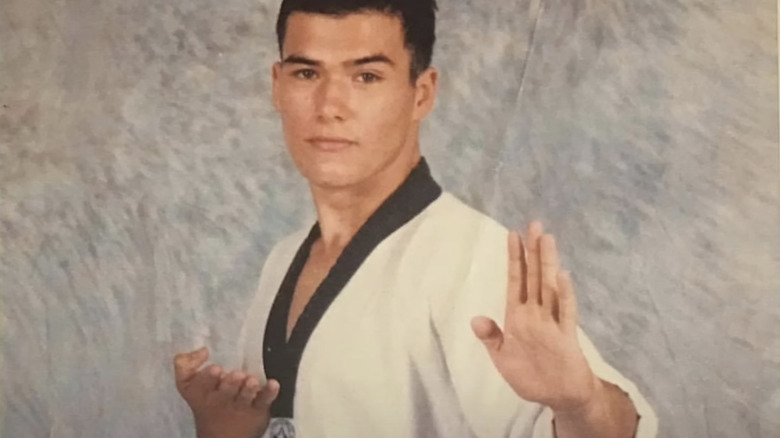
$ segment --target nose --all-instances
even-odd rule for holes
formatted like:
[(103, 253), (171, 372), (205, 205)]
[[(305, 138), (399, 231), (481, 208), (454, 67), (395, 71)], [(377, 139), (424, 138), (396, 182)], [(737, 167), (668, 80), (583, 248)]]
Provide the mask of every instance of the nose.
[(333, 78), (329, 78), (319, 82), (315, 99), (315, 103), (318, 120), (325, 122), (334, 121), (343, 121), (348, 117), (349, 113), (348, 100), (349, 102), (349, 89), (347, 84), (343, 81)]

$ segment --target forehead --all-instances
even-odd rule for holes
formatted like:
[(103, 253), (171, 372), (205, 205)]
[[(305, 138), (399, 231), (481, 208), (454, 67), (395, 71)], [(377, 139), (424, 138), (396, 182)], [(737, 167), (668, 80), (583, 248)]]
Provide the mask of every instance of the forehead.
[(337, 62), (381, 53), (389, 57), (395, 62), (402, 63), (409, 55), (404, 46), (403, 26), (400, 17), (379, 12), (352, 13), (341, 16), (333, 16), (321, 14), (294, 12), (288, 18), (283, 47), (283, 56), (298, 55), (320, 60)]

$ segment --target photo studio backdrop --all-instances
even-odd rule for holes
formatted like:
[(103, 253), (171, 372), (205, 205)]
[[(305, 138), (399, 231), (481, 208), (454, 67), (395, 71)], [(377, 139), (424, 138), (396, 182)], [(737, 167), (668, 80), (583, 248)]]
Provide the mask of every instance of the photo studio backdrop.
[[(704, 1), (540, 0), (493, 1), (441, 0), (434, 63), (442, 72), (437, 106), (423, 128), (422, 150), (443, 187), (510, 227), (524, 227), (538, 217), (558, 239), (566, 268), (573, 270), (583, 326), (606, 358), (639, 386), (660, 415), (659, 437), (777, 437), (780, 432), (780, 239), (778, 127), (777, 11), (775, 2)], [(278, 0), (4, 0), (0, 6), (1, 53), (0, 180), (2, 384), (2, 437), (100, 438), (193, 436), (190, 412), (174, 388), (171, 359), (176, 352), (209, 345), (214, 361), (231, 366), (243, 315), (254, 293), (261, 265), (275, 240), (313, 220), (308, 189), (288, 158), (270, 96), (270, 66), (278, 57), (274, 29)]]

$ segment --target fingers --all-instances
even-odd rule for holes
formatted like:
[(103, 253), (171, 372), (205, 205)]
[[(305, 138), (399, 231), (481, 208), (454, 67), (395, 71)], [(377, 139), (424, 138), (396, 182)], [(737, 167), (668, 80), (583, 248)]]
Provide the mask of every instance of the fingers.
[(525, 287), (523, 275), (524, 267), (524, 263), (522, 259), (522, 254), (524, 250), (522, 244), (519, 234), (515, 231), (510, 231), (507, 241), (508, 259), (507, 304), (507, 309), (510, 309), (519, 304), (524, 300), (525, 291)]
[(532, 221), (529, 225), (526, 240), (526, 255), (525, 259), (526, 269), (526, 276), (527, 298), (526, 303), (541, 303), (540, 289), (541, 283), (541, 274), (540, 245), (539, 240), (543, 233), (543, 227), (541, 222), (537, 221)]
[(253, 407), (257, 409), (264, 410), (270, 409), (271, 405), (278, 395), (280, 387), (278, 381), (271, 379), (266, 384), (260, 391), (257, 395), (253, 403)]
[[(523, 309), (544, 319), (550, 318), (561, 325), (562, 330), (569, 331), (577, 329), (577, 311), (572, 282), (569, 274), (562, 271), (555, 237), (549, 234), (544, 234), (543, 224), (539, 220), (529, 223), (526, 239), (524, 243), (516, 231), (509, 232), (508, 243), (509, 264), (508, 272), (507, 311), (520, 303)], [(474, 319), (471, 323), (476, 335), (481, 339), (485, 338), (490, 342), (493, 338), (487, 334), (494, 329), (487, 322)], [(520, 293), (517, 299), (519, 289)]]
[(559, 324), (563, 332), (569, 334), (576, 335), (577, 323), (578, 318), (576, 300), (570, 273), (566, 271), (560, 271), (557, 277), (558, 285)]
[[(557, 323), (560, 319), (560, 289), (559, 274), (561, 270), (558, 250), (555, 238), (552, 234), (544, 234), (544, 229), (541, 221), (532, 221), (529, 225), (525, 242), (525, 257), (521, 266), (525, 268), (525, 272), (520, 272), (521, 282), (525, 284), (525, 289), (521, 297), (521, 303), (541, 306), (539, 315), (543, 318), (552, 317)], [(514, 267), (510, 266), (510, 277), (514, 278), (517, 274), (511, 271)], [(534, 311), (539, 308), (531, 305), (528, 309)], [(518, 241), (522, 244), (518, 236)]]
[(190, 380), (190, 385), (200, 396), (204, 397), (217, 389), (220, 381), (220, 376), (223, 371), (220, 366), (213, 364), (196, 373), (197, 374)]
[(208, 349), (204, 346), (199, 349), (190, 352), (180, 353), (174, 356), (174, 367), (176, 383), (178, 387), (191, 380), (196, 374), (201, 365), (205, 363), (209, 355)]
[(256, 396), (260, 390), (260, 384), (257, 378), (250, 376), (244, 380), (243, 384), (236, 397), (236, 401), (242, 405), (249, 406), (252, 404)]
[(247, 376), (244, 372), (235, 370), (229, 373), (224, 374), (219, 381), (216, 397), (224, 401), (232, 401), (236, 399), (242, 386), (247, 378)]
[(204, 347), (193, 352), (177, 354), (174, 360), (177, 381), (177, 387), (181, 381), (183, 390), (186, 383), (186, 390), (181, 393), (191, 406), (205, 403), (221, 405), (235, 404), (253, 409), (255, 405), (269, 407), (278, 394), (279, 388), (278, 382), (268, 385), (261, 391), (261, 385), (258, 379), (239, 370), (227, 372), (217, 365), (213, 364), (197, 372), (197, 370), (207, 358), (208, 354)]
[(546, 234), (541, 236), (539, 240), (540, 246), (541, 280), (541, 303), (543, 312), (543, 316), (548, 316), (552, 317), (556, 303), (558, 285), (559, 259), (554, 236)]
[(503, 333), (496, 323), (496, 322), (489, 318), (480, 316), (472, 319), (471, 323), (473, 332), (476, 336), (485, 346), (491, 354), (499, 351), (503, 342)]
[(213, 391), (212, 397), (219, 403), (226, 404), (235, 403), (241, 406), (254, 408), (262, 405), (268, 408), (278, 394), (278, 383), (275, 382), (275, 389), (272, 384), (270, 389), (265, 388), (261, 388), (261, 384), (256, 377), (248, 375), (244, 372), (239, 370), (235, 370), (228, 373), (221, 371), (221, 377), (216, 373), (211, 375), (217, 377), (218, 381), (218, 385)]

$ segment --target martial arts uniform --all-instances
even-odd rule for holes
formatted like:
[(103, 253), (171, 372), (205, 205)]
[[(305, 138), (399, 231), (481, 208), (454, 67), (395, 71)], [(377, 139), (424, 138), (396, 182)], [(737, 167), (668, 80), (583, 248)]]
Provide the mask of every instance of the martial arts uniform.
[[(256, 298), (248, 311), (240, 339), (241, 363), (247, 372), (280, 381), (280, 394), (272, 407), (273, 422), (264, 436), (312, 438), (366, 438), (553, 437), (552, 410), (520, 398), (498, 373), (482, 343), (473, 334), (470, 323), (473, 316), (485, 315), (503, 325), (507, 275), (507, 229), (441, 190), (432, 177), (423, 158), (407, 178), (356, 233), (305, 308), (286, 342), (286, 325), (293, 292), (312, 245), (320, 232), (317, 224), (286, 237), (273, 248), (264, 265)], [(657, 425), (655, 414), (633, 384), (604, 362), (588, 338), (580, 330), (580, 345), (596, 375), (628, 392), (640, 415), (637, 438), (655, 437)]]

